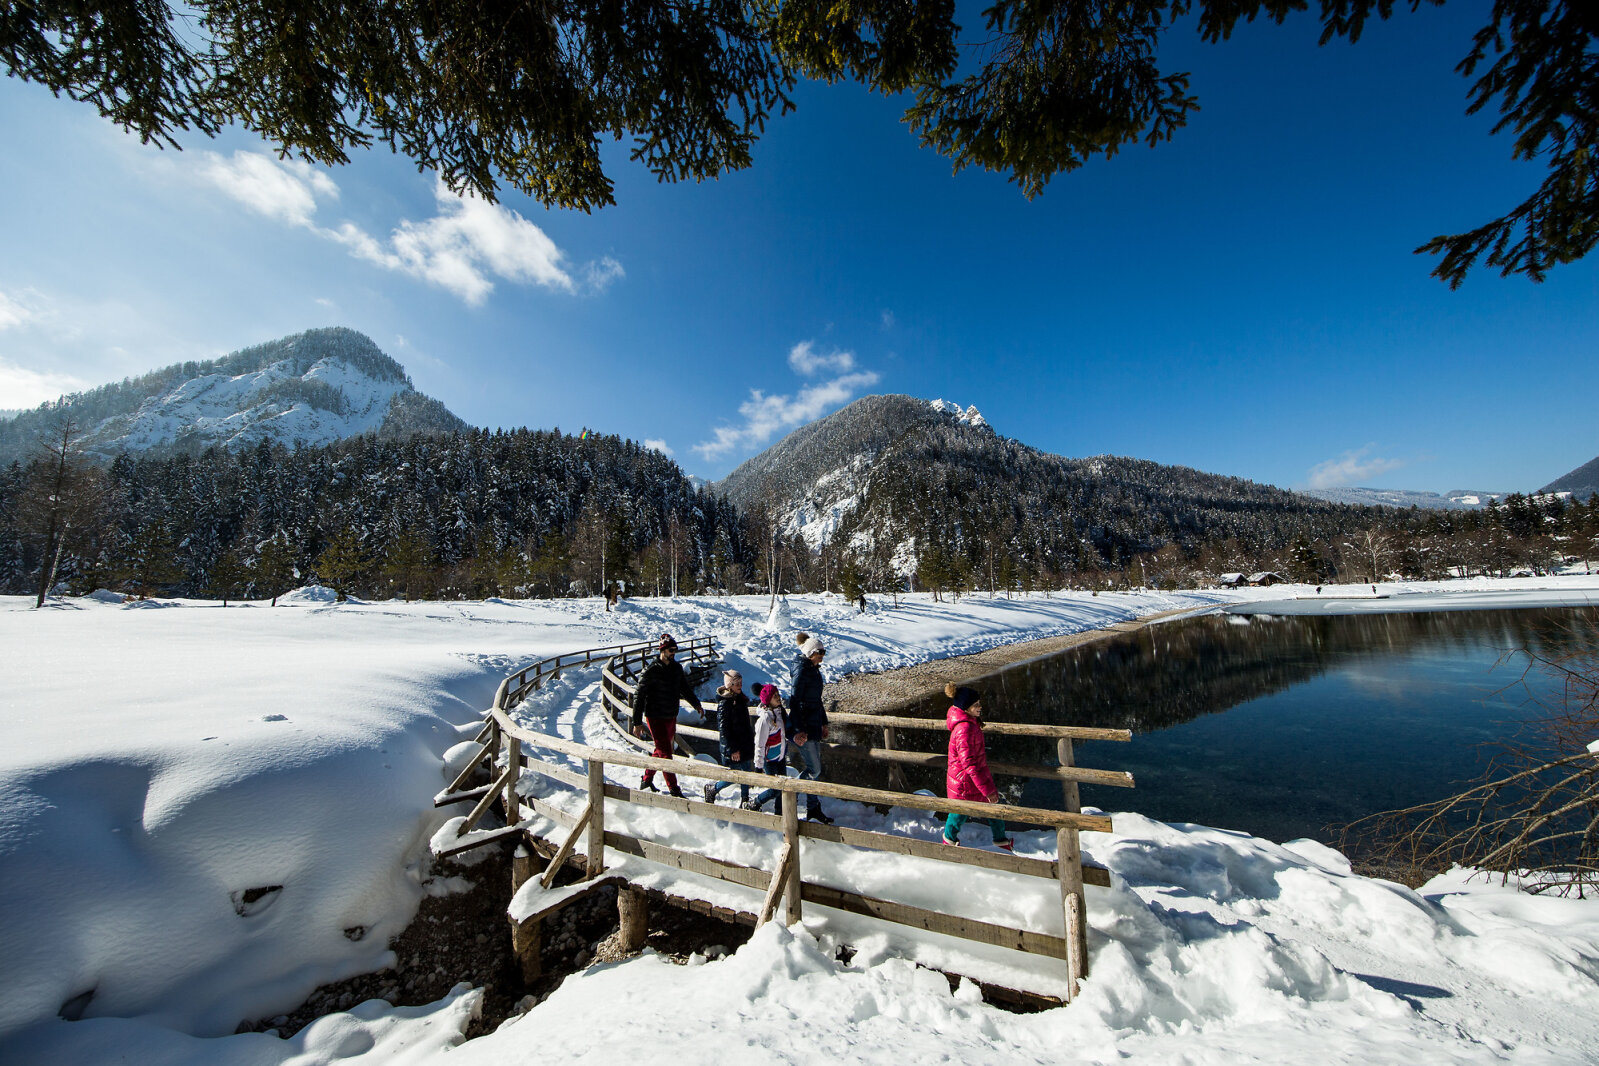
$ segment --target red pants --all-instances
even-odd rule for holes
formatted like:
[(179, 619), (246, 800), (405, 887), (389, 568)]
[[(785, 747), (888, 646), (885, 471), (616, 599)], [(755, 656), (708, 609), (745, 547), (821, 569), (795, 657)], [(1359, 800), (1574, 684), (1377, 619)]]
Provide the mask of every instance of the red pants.
[[(646, 717), (645, 722), (655, 745), (652, 755), (657, 758), (670, 759), (673, 755), (677, 722), (676, 717)], [(680, 791), (677, 776), (672, 773), (663, 771), (662, 775), (669, 791), (674, 794)], [(647, 768), (643, 774), (643, 784), (646, 788), (651, 784), (655, 771)]]

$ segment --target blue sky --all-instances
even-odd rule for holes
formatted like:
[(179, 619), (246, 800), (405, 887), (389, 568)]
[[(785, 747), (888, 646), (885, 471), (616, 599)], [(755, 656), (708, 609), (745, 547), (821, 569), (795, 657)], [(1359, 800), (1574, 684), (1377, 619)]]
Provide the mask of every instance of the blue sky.
[(1543, 285), (1478, 272), (1452, 293), (1411, 250), (1436, 233), (1461, 231), (1508, 210), (1542, 179), (1539, 165), (1511, 162), (1507, 137), (1489, 137), (1492, 116), (1465, 116), (1466, 81), (1452, 71), (1489, 6), (1473, 1), (1371, 25), (1360, 43), (1317, 47), (1315, 19), (1241, 28), (1231, 41), (1207, 46), (1185, 25), (1169, 36), (1164, 65), (1190, 71), (1203, 109), (1168, 145), (1133, 148), (1057, 179), (1031, 203), (1000, 175), (963, 171), (914, 143), (895, 103), (847, 85), (801, 87), (798, 112), (770, 125), (752, 169), (703, 184), (663, 185), (610, 150), (619, 205), (592, 214), (552, 211), (513, 193), (497, 208), (440, 195), (435, 179), (381, 148), (332, 171), (276, 163), (262, 142), (236, 131), (177, 153), (140, 145), (89, 110), (9, 78), (0, 83), (0, 233), (0, 408), (30, 406), (59, 393), (327, 324), (357, 327), (408, 368), (417, 386), (475, 425), (598, 429), (658, 443), (692, 473), (715, 478), (797, 426), (867, 392), (900, 392), (976, 405), (999, 432), (1060, 455), (1125, 454), (1293, 487), (1340, 483), (1428, 489), (1533, 489), (1599, 453), (1591, 407), (1599, 341), (1599, 259), (1557, 269)]

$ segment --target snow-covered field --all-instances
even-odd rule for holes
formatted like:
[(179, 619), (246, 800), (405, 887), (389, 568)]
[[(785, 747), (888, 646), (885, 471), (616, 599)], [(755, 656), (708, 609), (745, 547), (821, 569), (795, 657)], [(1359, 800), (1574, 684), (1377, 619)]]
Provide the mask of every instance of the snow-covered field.
[[(1599, 1043), (1599, 903), (1536, 898), (1452, 876), (1416, 892), (1350, 874), (1339, 855), (1308, 841), (1284, 846), (1215, 828), (1172, 826), (1117, 812), (1115, 834), (1085, 835), (1085, 850), (1116, 873), (1112, 889), (1088, 889), (1093, 973), (1072, 1007), (1027, 1017), (996, 1011), (868, 936), (848, 966), (817, 945), (826, 922), (789, 930), (768, 926), (731, 958), (685, 969), (651, 956), (593, 968), (496, 1033), (454, 1048), (477, 1000), (469, 988), (429, 1007), (395, 1009), (376, 1001), (319, 1021), (290, 1040), (232, 1032), (239, 1021), (288, 1011), (318, 985), (389, 963), (385, 945), (429, 890), (426, 841), (452, 811), (434, 812), (442, 754), (469, 734), (504, 672), (555, 652), (653, 637), (715, 635), (748, 680), (783, 672), (798, 628), (829, 643), (828, 674), (891, 667), (1180, 608), (1265, 601), (1286, 612), (1312, 590), (1285, 585), (1261, 590), (1110, 594), (933, 604), (921, 596), (862, 616), (835, 598), (795, 597), (770, 627), (764, 598), (636, 600), (607, 615), (595, 601), (336, 604), (309, 590), (271, 607), (66, 600), (35, 612), (24, 598), (0, 598), (0, 720), (7, 738), (0, 755), (0, 1062), (324, 1063), (336, 1060), (510, 1063), (680, 1054), (711, 1062), (884, 1061), (948, 1056), (967, 1061), (1241, 1061), (1592, 1062)], [(1382, 587), (1389, 600), (1344, 600), (1349, 610), (1599, 602), (1599, 578), (1574, 577)], [(527, 711), (590, 741), (579, 672)], [(949, 885), (946, 903), (976, 917), (1025, 918), (1028, 900), (992, 898), (981, 879)], [(1046, 841), (1022, 839), (1020, 850), (1046, 855)]]

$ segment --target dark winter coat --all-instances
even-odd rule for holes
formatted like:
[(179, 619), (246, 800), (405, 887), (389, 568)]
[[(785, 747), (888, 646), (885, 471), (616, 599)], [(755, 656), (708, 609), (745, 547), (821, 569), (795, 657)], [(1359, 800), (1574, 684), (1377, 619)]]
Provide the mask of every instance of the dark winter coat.
[(724, 760), (730, 758), (732, 752), (737, 752), (742, 760), (752, 759), (754, 740), (752, 725), (749, 711), (750, 705), (748, 697), (741, 690), (730, 690), (725, 687), (718, 689), (718, 709), (720, 745)]
[(789, 702), (790, 736), (803, 731), (809, 739), (820, 740), (827, 725), (827, 718), (822, 697), (824, 681), (819, 667), (808, 658), (798, 655), (791, 668), (792, 692)]
[(634, 714), (649, 718), (676, 718), (679, 710), (679, 699), (685, 699), (697, 711), (701, 710), (701, 705), (691, 686), (681, 665), (675, 662), (663, 661), (657, 657), (645, 669), (636, 686), (633, 702)]

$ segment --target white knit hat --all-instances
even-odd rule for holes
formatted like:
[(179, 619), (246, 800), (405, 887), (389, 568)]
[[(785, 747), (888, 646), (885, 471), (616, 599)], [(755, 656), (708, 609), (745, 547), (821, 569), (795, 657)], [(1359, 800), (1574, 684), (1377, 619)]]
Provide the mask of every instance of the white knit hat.
[(825, 649), (821, 642), (815, 637), (810, 637), (801, 647), (800, 652), (803, 657), (808, 658), (815, 654), (820, 653), (825, 654)]

